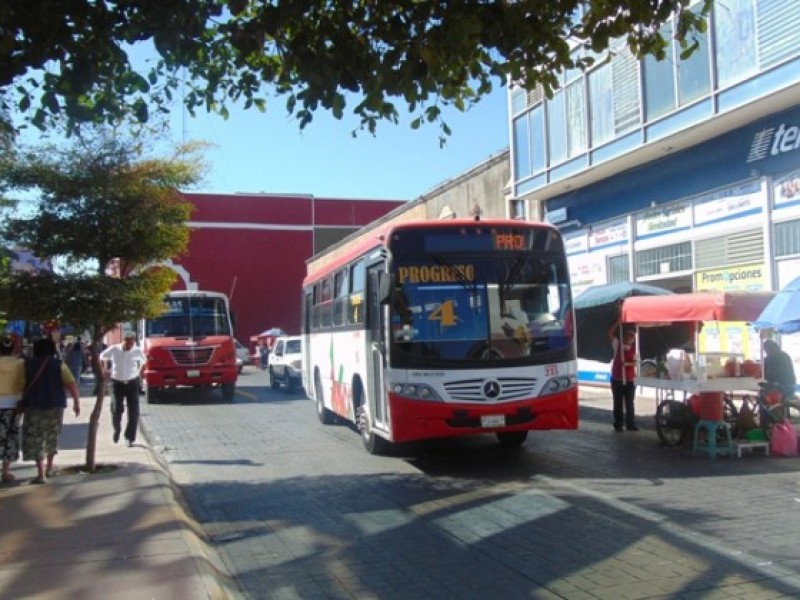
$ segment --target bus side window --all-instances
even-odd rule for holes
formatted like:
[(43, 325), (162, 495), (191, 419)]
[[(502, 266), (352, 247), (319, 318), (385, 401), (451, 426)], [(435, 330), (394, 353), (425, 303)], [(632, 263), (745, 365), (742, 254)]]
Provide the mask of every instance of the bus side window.
[(320, 327), (321, 319), (321, 287), (319, 283), (314, 285), (313, 292), (312, 310), (311, 321), (312, 329), (317, 329)]
[(339, 326), (345, 325), (348, 300), (347, 293), (347, 270), (343, 270), (335, 274), (334, 279), (334, 303), (333, 326)]
[(320, 310), (320, 326), (323, 328), (328, 328), (332, 326), (333, 301), (332, 286), (332, 282), (330, 277), (326, 277), (322, 283), (322, 294)]
[(351, 266), (349, 282), (350, 286), (350, 290), (348, 306), (348, 324), (362, 324), (364, 321), (364, 295), (366, 270), (363, 262), (359, 262)]

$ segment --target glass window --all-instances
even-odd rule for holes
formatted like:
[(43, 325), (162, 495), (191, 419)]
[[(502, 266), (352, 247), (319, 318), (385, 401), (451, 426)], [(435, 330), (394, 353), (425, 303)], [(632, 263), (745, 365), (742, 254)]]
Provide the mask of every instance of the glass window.
[(625, 255), (613, 256), (608, 258), (608, 282), (613, 283), (631, 281), (628, 256), (626, 253)]
[(565, 91), (567, 118), (566, 130), (567, 134), (567, 151), (569, 157), (573, 157), (587, 150), (587, 140), (585, 87), (584, 80), (581, 79), (569, 85)]
[(516, 114), (525, 110), (527, 105), (527, 90), (521, 87), (517, 87), (511, 90), (511, 108), (512, 114)]
[[(671, 50), (668, 49), (664, 60), (659, 61), (649, 54), (644, 60), (643, 71), (645, 99), (645, 117), (647, 121), (651, 121), (666, 114), (675, 109), (675, 82)], [(672, 40), (672, 24), (667, 24), (662, 28), (661, 33), (666, 40)]]
[(757, 71), (757, 59), (755, 25), (754, 13), (752, 0), (726, 0), (724, 4), (715, 4), (713, 13), (714, 21), (714, 35), (716, 51), (716, 63), (718, 86), (724, 88), (743, 80)]
[(514, 119), (513, 124), (514, 175), (517, 180), (527, 177), (532, 174), (531, 161), (531, 141), (528, 117), (528, 112)]
[(350, 289), (347, 320), (348, 324), (360, 324), (364, 322), (364, 294), (366, 275), (366, 269), (363, 261), (351, 266), (350, 275)]
[(591, 143), (594, 148), (612, 139), (614, 135), (613, 117), (614, 113), (613, 106), (611, 64), (605, 64), (591, 72), (588, 77), (589, 85), (591, 119)]
[(800, 255), (800, 220), (794, 220), (792, 221), (775, 224), (774, 231), (775, 257), (784, 257), (792, 255)]
[(563, 90), (555, 93), (553, 97), (547, 104), (548, 141), (549, 149), (549, 165), (554, 165), (563, 162), (568, 157), (567, 146), (566, 117), (565, 94)]
[(531, 139), (531, 158), (532, 172), (537, 173), (543, 171), (547, 166), (546, 143), (546, 135), (544, 123), (544, 108), (541, 102), (530, 111)]
[[(708, 39), (708, 33), (700, 33), (698, 37), (698, 46), (686, 60), (680, 59), (680, 47), (675, 43), (675, 58), (677, 65), (679, 101), (679, 105), (683, 106), (710, 93), (710, 73)], [(698, 7), (695, 11), (700, 12)]]
[[(449, 360), (484, 362), (514, 361), (518, 364), (529, 364), (549, 360), (558, 353), (571, 352), (573, 334), (570, 318), (569, 274), (563, 256), (540, 253), (521, 253), (498, 257), (449, 256), (442, 254), (433, 262), (428, 256), (420, 255), (407, 263), (398, 260), (395, 266), (398, 274), (390, 305), (392, 339), (396, 351), (391, 360), (396, 367), (422, 363), (428, 367), (445, 364)], [(463, 279), (454, 281), (425, 281), (400, 276), (404, 271), (430, 269), (433, 273), (446, 266), (459, 269)]]
[(346, 324), (346, 315), (349, 304), (348, 294), (347, 277), (348, 271), (345, 269), (335, 274), (334, 279), (334, 299), (333, 326), (340, 326)]
[(637, 276), (647, 276), (691, 270), (692, 266), (692, 252), (691, 241), (678, 244), (636, 252)]

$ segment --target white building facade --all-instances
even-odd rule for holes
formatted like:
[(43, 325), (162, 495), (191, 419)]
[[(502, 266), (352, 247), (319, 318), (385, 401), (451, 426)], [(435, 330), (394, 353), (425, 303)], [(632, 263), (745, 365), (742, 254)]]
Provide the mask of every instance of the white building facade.
[[(666, 61), (637, 60), (620, 43), (590, 71), (564, 73), (560, 90), (549, 100), (539, 91), (511, 87), (511, 188), (509, 213), (520, 218), (548, 220), (561, 228), (567, 240), (574, 295), (593, 285), (629, 280), (645, 282), (679, 292), (706, 290), (779, 289), (800, 273), (800, 2), (793, 0), (717, 0), (696, 52), (682, 60), (676, 43)], [(751, 355), (758, 342), (750, 328), (739, 326), (707, 331), (707, 345)], [(584, 379), (604, 379), (606, 375), (589, 369)], [(664, 36), (671, 36), (672, 24), (665, 25)]]

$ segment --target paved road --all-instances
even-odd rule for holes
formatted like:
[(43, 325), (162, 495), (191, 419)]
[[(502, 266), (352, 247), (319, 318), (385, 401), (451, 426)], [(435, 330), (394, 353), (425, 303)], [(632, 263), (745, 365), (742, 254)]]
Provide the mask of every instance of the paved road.
[[(240, 389), (232, 406), (224, 404), (215, 396), (144, 408), (143, 424), (191, 508), (242, 589), (241, 598), (540, 598), (544, 599), (737, 598), (800, 598), (800, 459), (746, 456), (741, 459), (692, 457), (689, 448), (660, 448), (649, 418), (642, 418), (642, 432), (612, 432), (606, 390), (585, 391), (580, 430), (573, 432), (538, 432), (518, 451), (502, 450), (491, 436), (413, 445), (381, 458), (366, 454), (356, 433), (344, 425), (324, 427), (317, 422), (312, 403), (299, 395), (269, 390), (265, 375), (248, 367), (240, 379)], [(651, 400), (642, 400), (642, 412), (648, 412)]]

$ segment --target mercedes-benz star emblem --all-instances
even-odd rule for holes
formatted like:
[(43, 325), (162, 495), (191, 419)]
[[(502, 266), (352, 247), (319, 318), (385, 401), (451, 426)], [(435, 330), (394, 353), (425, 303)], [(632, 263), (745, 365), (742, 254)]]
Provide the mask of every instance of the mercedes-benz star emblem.
[(490, 399), (494, 399), (498, 397), (500, 393), (500, 385), (498, 381), (494, 380), (489, 380), (484, 383), (483, 388), (483, 392), (485, 396)]

